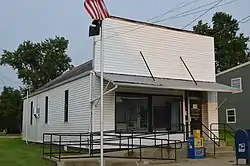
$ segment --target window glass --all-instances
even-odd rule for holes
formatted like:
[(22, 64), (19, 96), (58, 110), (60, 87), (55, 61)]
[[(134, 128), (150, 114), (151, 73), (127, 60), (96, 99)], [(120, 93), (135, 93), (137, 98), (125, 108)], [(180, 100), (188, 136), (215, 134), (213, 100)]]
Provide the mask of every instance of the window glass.
[(45, 122), (47, 125), (48, 121), (48, 96), (46, 96), (45, 99)]
[(68, 104), (69, 96), (69, 92), (67, 89), (65, 92), (65, 96), (64, 109), (64, 122), (68, 122)]
[(242, 82), (241, 78), (233, 78), (235, 79), (231, 79), (231, 85), (234, 89), (235, 88), (239, 90), (242, 90)]
[(164, 131), (168, 130), (173, 131), (177, 131), (181, 129), (181, 114), (181, 98), (176, 97), (160, 96), (153, 96), (152, 101), (153, 121), (154, 130), (159, 131)]
[(226, 112), (226, 117), (227, 123), (236, 123), (236, 113), (235, 109), (227, 109)]
[(148, 122), (148, 97), (146, 96), (126, 95), (116, 95), (116, 130), (119, 131), (147, 131), (148, 127), (147, 120)]

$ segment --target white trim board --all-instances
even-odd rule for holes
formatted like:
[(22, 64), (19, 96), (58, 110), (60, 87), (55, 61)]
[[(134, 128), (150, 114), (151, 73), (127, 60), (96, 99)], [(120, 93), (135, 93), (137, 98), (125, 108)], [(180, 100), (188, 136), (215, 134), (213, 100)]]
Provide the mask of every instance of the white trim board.
[(234, 67), (221, 72), (217, 74), (216, 73), (216, 77), (227, 73), (235, 70), (246, 66), (249, 65), (250, 65), (250, 61), (247, 62)]

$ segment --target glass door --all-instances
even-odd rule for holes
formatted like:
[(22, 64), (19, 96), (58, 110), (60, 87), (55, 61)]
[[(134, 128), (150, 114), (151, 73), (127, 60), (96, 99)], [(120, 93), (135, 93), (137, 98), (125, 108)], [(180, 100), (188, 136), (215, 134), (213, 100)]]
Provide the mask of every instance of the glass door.
[(193, 133), (193, 130), (201, 130), (202, 128), (202, 115), (201, 104), (201, 100), (195, 99), (190, 99), (190, 110), (191, 124), (190, 122), (191, 128), (191, 133)]

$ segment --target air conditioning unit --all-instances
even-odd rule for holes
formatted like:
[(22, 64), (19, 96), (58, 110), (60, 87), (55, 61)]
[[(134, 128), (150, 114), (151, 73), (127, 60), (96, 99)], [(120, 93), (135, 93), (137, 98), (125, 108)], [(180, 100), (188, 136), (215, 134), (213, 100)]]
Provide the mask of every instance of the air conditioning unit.
[(40, 108), (38, 108), (40, 107), (36, 108), (34, 113), (34, 117), (38, 119), (40, 116)]

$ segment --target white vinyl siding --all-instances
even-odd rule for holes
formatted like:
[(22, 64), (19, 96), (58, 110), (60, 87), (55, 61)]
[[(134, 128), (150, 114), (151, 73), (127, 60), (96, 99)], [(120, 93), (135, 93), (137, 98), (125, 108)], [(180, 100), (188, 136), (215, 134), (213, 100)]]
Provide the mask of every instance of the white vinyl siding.
[(226, 109), (226, 119), (227, 123), (236, 123), (236, 109), (234, 108), (230, 108), (232, 109)]
[(240, 77), (236, 78), (231, 79), (231, 87), (235, 88), (239, 90), (242, 90), (242, 78)]
[[(206, 92), (208, 93), (207, 96), (208, 101), (207, 105), (208, 111), (208, 126), (206, 127), (210, 128), (211, 123), (218, 124), (218, 107), (217, 94), (218, 96), (217, 92)], [(218, 137), (219, 135), (217, 134), (219, 134), (217, 130), (218, 130), (218, 125), (214, 125), (213, 130), (215, 130), (215, 131), (212, 132), (215, 133)]]
[[(105, 95), (104, 96), (104, 130), (115, 130), (115, 92), (113, 91), (109, 93)], [(100, 131), (100, 100), (97, 105), (95, 101), (95, 105), (93, 107), (93, 131)], [(96, 76), (95, 75), (93, 79), (95, 84), (94, 85), (93, 94), (94, 94), (92, 98), (94, 99), (98, 97), (100, 97), (100, 78)], [(113, 88), (112, 84), (109, 84), (109, 86), (106, 90), (105, 92)], [(107, 83), (108, 82), (104, 81), (104, 88), (106, 87)]]
[[(24, 119), (23, 124), (24, 125), (23, 130), (23, 141), (26, 137), (26, 129), (25, 127), (28, 121), (28, 141), (41, 142), (43, 137), (43, 133), (81, 133), (88, 132), (90, 125), (89, 119), (90, 115), (89, 103), (89, 76), (84, 77), (64, 85), (55, 88), (45, 92), (29, 98), (29, 108), (30, 106), (30, 102), (33, 101), (34, 109), (39, 107), (41, 112), (40, 116), (37, 120), (34, 116), (33, 119), (33, 126), (30, 125), (30, 115), (27, 111), (27, 107), (26, 106), (27, 100), (24, 100), (24, 110), (23, 115)], [(64, 121), (64, 97), (65, 90), (69, 90), (69, 101), (68, 105), (69, 115), (67, 124)], [(49, 123), (47, 124), (44, 123), (45, 115), (45, 100), (44, 100), (47, 95), (49, 97), (49, 101), (48, 106), (49, 106), (48, 119)]]
[[(199, 81), (209, 81), (214, 82), (215, 78), (214, 42), (213, 38), (186, 32), (172, 30), (160, 27), (144, 25), (139, 24), (112, 18), (111, 19), (107, 19), (103, 22), (104, 36), (104, 71), (110, 73), (129, 74), (134, 75), (151, 76), (140, 54), (141, 50), (154, 76), (157, 77), (192, 80), (192, 79), (181, 60), (180, 56), (182, 57), (195, 79)], [(94, 67), (96, 72), (100, 72), (100, 42), (99, 35), (96, 39), (96, 43)], [(134, 29), (137, 27), (142, 27), (140, 28)]]

